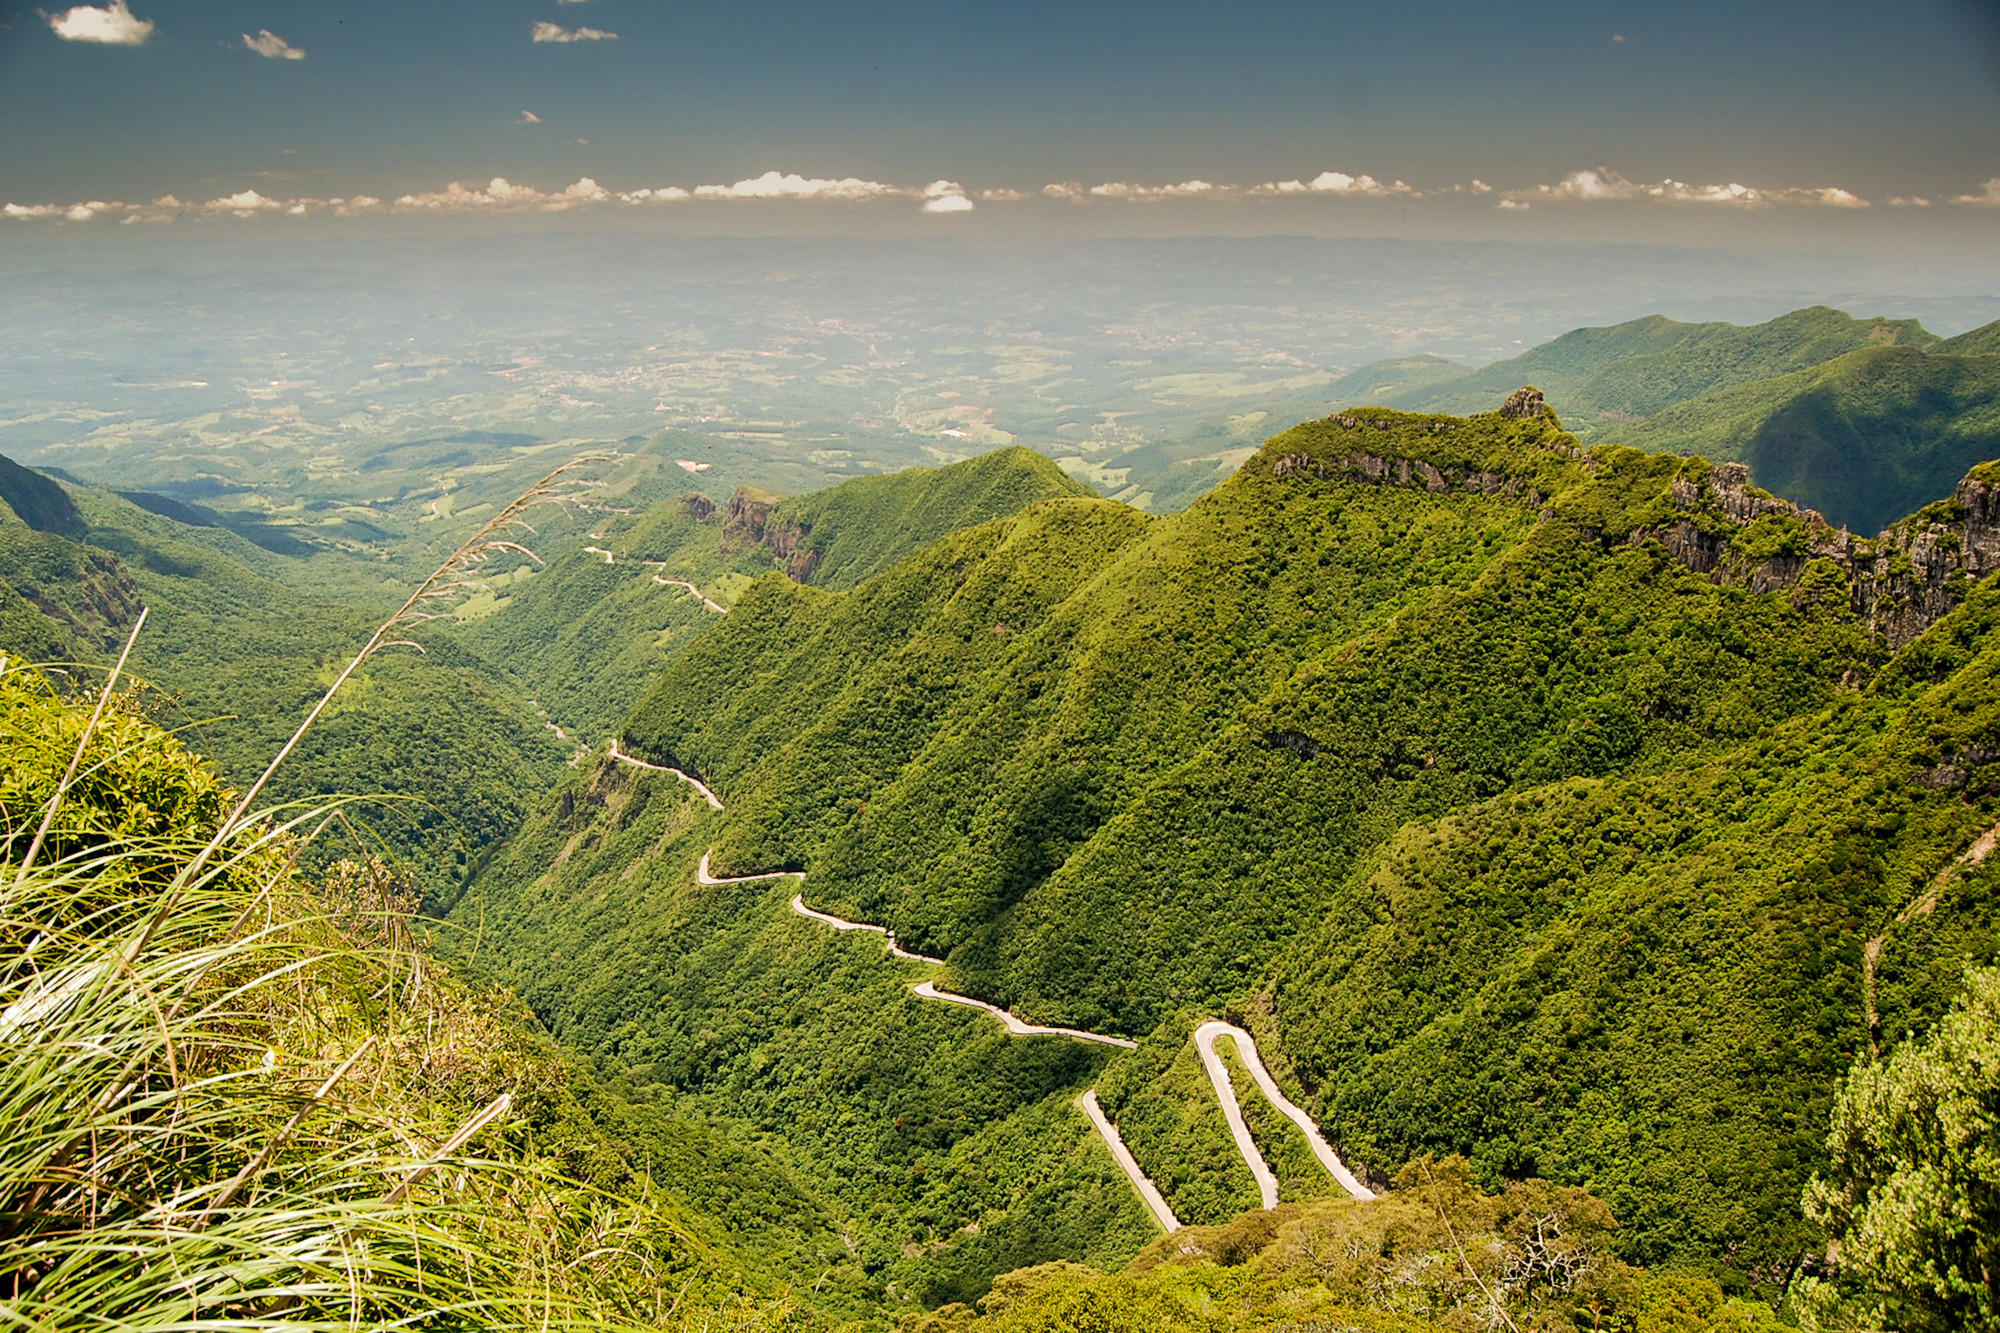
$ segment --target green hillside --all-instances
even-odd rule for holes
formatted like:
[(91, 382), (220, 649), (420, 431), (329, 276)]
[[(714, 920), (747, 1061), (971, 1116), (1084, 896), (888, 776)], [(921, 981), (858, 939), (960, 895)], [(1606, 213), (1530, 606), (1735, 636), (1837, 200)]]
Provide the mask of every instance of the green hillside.
[(1321, 416), (1357, 403), (1387, 402), (1393, 395), (1464, 375), (1464, 365), (1428, 354), (1373, 362), (1305, 393), (1259, 401), (1250, 410), (1221, 415), (1164, 439), (1138, 444), (1121, 451), (1114, 460), (1121, 476), (1143, 479), (1144, 489), (1129, 502), (1156, 514), (1179, 512), (1224, 481), (1240, 463), (1256, 452), (1271, 432), (1288, 422)]
[[(812, 1188), (853, 1208), (844, 1184), (938, 1067), (934, 1032), (871, 1036), (895, 1072), (850, 1100), (833, 1130), (782, 1110), (800, 1087), (853, 1086), (840, 1051), (848, 1003), (790, 950), (859, 949), (874, 979), (896, 974), (870, 942), (801, 939), (776, 888), (694, 890), (687, 866), (707, 846), (718, 874), (803, 867), (815, 908), (890, 927), (911, 948), (948, 958), (947, 984), (1029, 1018), (1145, 1038), (1096, 1085), (1141, 1162), (1187, 1219), (1218, 1222), (1242, 1205), (1239, 1191), (1183, 1166), (1217, 1151), (1180, 1058), (1191, 1016), (1240, 1012), (1335, 1142), (1382, 1180), (1423, 1152), (1468, 1155), (1490, 1187), (1529, 1173), (1592, 1189), (1620, 1216), (1623, 1254), (1755, 1277), (1811, 1241), (1797, 1205), (1838, 1076), (1870, 1034), (1858, 971), (1864, 943), (1993, 818), (1994, 798), (1961, 758), (2000, 751), (2000, 718), (1978, 700), (1990, 665), (1988, 592), (1946, 616), (2000, 556), (1984, 474), (1880, 548), (1855, 543), (1704, 461), (1577, 445), (1546, 416), (1453, 418), (1360, 410), (1278, 435), (1227, 484), (1180, 515), (1152, 520), (1098, 500), (1059, 500), (953, 535), (844, 594), (766, 576), (670, 665), (624, 729), (626, 750), (701, 773), (729, 805), (726, 816), (634, 827), (613, 796), (566, 795), (541, 841), (477, 879), (456, 913), (506, 923), (493, 956), (559, 1034), (777, 1138)], [(1946, 1004), (1961, 965), (1992, 954), (1975, 880), (1924, 922), (1924, 943), (1884, 951), (1882, 1032), (1920, 1026)], [(989, 1108), (937, 1141), (925, 1172), (1091, 1074), (1082, 1064)], [(884, 1234), (921, 1246), (932, 1207), (908, 1191), (871, 1212)], [(687, 1054), (735, 1031), (721, 1064)], [(1040, 1257), (1073, 1254), (1058, 1227)]]
[(1932, 351), (1957, 355), (2000, 355), (2000, 320), (1944, 340), (1930, 347)]
[(1374, 400), (1408, 410), (1465, 412), (1481, 410), (1524, 382), (1541, 388), (1560, 417), (1582, 437), (1593, 438), (1622, 423), (1652, 416), (1688, 399), (1818, 365), (1853, 351), (1885, 345), (1920, 347), (1937, 342), (1913, 320), (1858, 319), (1828, 307), (1810, 307), (1752, 327), (1718, 323), (1687, 324), (1656, 315), (1614, 326), (1578, 329), (1515, 358), (1490, 365), (1470, 374)]
[(699, 493), (654, 505), (634, 517), (604, 516), (594, 533), (540, 570), (528, 564), (500, 578), (493, 597), (478, 599), (465, 610), (457, 637), (506, 670), (560, 725), (587, 738), (600, 738), (631, 708), (663, 665), (713, 621), (716, 606), (727, 606), (758, 576), (781, 567), (803, 583), (848, 588), (935, 539), (1048, 498), (1092, 494), (1040, 454), (1014, 447), (942, 468), (858, 478), (823, 491), (786, 499), (745, 486), (720, 507)]
[(1811, 368), (1682, 403), (1647, 420), (1617, 427), (1615, 437), (1638, 446), (1747, 462), (1759, 484), (1860, 533), (1871, 534), (1946, 492), (1972, 464), (2000, 453), (2000, 355), (1951, 355), (1941, 343), (1927, 350), (1898, 346), (1856, 351)]
[(829, 588), (850, 588), (883, 571), (916, 549), (960, 529), (1014, 513), (1038, 501), (1059, 497), (1094, 495), (1090, 488), (1071, 479), (1047, 457), (1017, 445), (938, 469), (913, 469), (882, 476), (857, 478), (832, 488), (779, 503), (773, 521), (802, 530), (794, 557), (802, 581)]
[[(310, 595), (266, 572), (287, 560), (226, 530), (184, 524), (93, 488), (57, 486), (77, 516), (78, 540), (0, 518), (0, 622), (11, 629), (6, 651), (35, 660), (71, 658), (107, 663), (115, 655), (142, 606), (151, 610), (129, 668), (157, 688), (153, 706), (173, 726), (184, 727), (228, 779), (243, 783), (253, 778), (384, 612), (328, 594)], [(455, 883), (480, 848), (507, 835), (561, 771), (567, 751), (502, 676), (474, 654), (433, 631), (418, 631), (423, 651), (401, 649), (374, 660), (306, 741), (273, 790), (273, 796), (389, 795), (352, 813), (416, 867), (428, 889)], [(350, 570), (328, 582), (359, 582)]]

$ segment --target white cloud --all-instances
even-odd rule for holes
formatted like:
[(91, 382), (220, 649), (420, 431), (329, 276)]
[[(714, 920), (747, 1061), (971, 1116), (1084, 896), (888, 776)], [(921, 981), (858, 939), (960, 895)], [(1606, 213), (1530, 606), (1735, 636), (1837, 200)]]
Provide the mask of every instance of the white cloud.
[(1932, 201), (1928, 198), (1921, 196), (1891, 196), (1886, 201), (1891, 207), (1929, 207)]
[(1356, 175), (1330, 170), (1321, 173), (1310, 181), (1292, 180), (1269, 182), (1254, 188), (1251, 193), (1258, 196), (1321, 195), (1373, 197), (1412, 196), (1418, 192), (1401, 179), (1387, 185), (1368, 174)]
[(132, 14), (126, 0), (113, 0), (107, 7), (78, 6), (48, 17), (51, 29), (62, 40), (115, 45), (136, 46), (144, 44), (156, 28), (152, 21), (140, 19)]
[(1670, 178), (1654, 184), (1634, 182), (1607, 167), (1574, 171), (1557, 184), (1507, 192), (1505, 202), (1523, 203), (1532, 201), (1585, 202), (1652, 200), (1673, 203), (1712, 204), (1751, 208), (1783, 204), (1859, 209), (1870, 207), (1868, 201), (1841, 186), (1765, 189), (1736, 183), (1696, 185)]
[(2000, 176), (1985, 182), (1981, 192), (1977, 194), (1970, 194), (1954, 197), (1953, 202), (1961, 204), (2000, 207)]
[(542, 118), (531, 111), (524, 109), (520, 112), (520, 117), (511, 123), (519, 125), (537, 125), (543, 123)]
[(692, 194), (701, 199), (806, 199), (859, 200), (909, 193), (899, 188), (879, 182), (854, 178), (809, 178), (772, 170), (759, 177), (739, 181), (731, 185), (704, 185), (696, 187)]
[(254, 37), (244, 33), (242, 40), (246, 48), (266, 58), (289, 60), (303, 60), (307, 53), (302, 49), (294, 47), (268, 29), (261, 29), (258, 35)]
[(619, 40), (619, 34), (592, 27), (569, 29), (548, 21), (536, 21), (531, 31), (531, 40), (536, 43), (556, 43), (560, 44)]
[[(856, 177), (814, 177), (774, 170), (728, 184), (610, 188), (587, 176), (552, 191), (495, 176), (483, 184), (454, 182), (439, 190), (405, 193), (389, 201), (363, 193), (341, 198), (277, 198), (250, 187), (191, 206), (167, 195), (147, 205), (91, 199), (69, 203), (10, 203), (0, 206), (0, 220), (88, 223), (109, 214), (131, 221), (168, 221), (184, 217), (223, 219), (281, 214), (346, 217), (375, 212), (416, 214), (553, 212), (568, 210), (672, 205), (688, 201), (913, 201), (927, 214), (969, 213), (986, 203), (1021, 202), (1036, 195), (1010, 188), (974, 189), (947, 177), (912, 186)], [(1866, 209), (1870, 202), (1841, 187), (1763, 188), (1740, 184), (1691, 184), (1670, 178), (1656, 183), (1635, 182), (1606, 167), (1575, 171), (1553, 184), (1500, 191), (1480, 179), (1421, 192), (1402, 181), (1328, 170), (1309, 180), (1275, 181), (1252, 187), (1194, 179), (1169, 184), (1052, 182), (1040, 188), (1040, 197), (1098, 206), (1192, 200), (1235, 201), (1251, 198), (1370, 198), (1396, 200), (1491, 196), (1495, 207), (1520, 213), (1540, 205), (1573, 206), (1604, 202), (1710, 205), (1742, 209), (1785, 207)], [(1952, 202), (2000, 208), (2000, 176), (1974, 194), (1957, 196)], [(1916, 196), (1894, 196), (1882, 201), (1900, 208), (1922, 208), (1932, 201)], [(287, 178), (264, 172), (251, 178), (265, 182)]]
[(1114, 199), (1135, 202), (1155, 202), (1172, 199), (1219, 198), (1233, 197), (1237, 193), (1234, 187), (1216, 185), (1201, 179), (1191, 179), (1180, 183), (1154, 186), (1124, 182), (1108, 182), (1090, 187), (1087, 192), (1089, 196), (1100, 199)]
[(284, 202), (266, 197), (252, 188), (231, 195), (218, 198), (201, 205), (203, 209), (212, 213), (228, 213), (240, 218), (247, 218), (263, 212), (278, 210), (286, 206)]
[(1523, 196), (1551, 199), (1586, 201), (1618, 200), (1638, 198), (1644, 192), (1641, 187), (1608, 168), (1576, 170), (1554, 186), (1539, 186), (1527, 191), (1511, 191), (1508, 196), (1519, 202)]
[(665, 187), (643, 188), (628, 192), (620, 192), (617, 197), (622, 202), (630, 204), (650, 203), (667, 203), (687, 200), (692, 197), (691, 192), (679, 186), (663, 186)]
[(581, 206), (605, 203), (616, 197), (590, 177), (582, 177), (559, 192), (545, 192), (533, 186), (516, 184), (503, 177), (494, 177), (482, 188), (470, 188), (459, 182), (452, 182), (444, 191), (406, 194), (394, 201), (400, 210), (437, 213), (493, 211), (509, 212), (542, 211), (562, 211)]
[(939, 179), (924, 187), (921, 194), (925, 201), (921, 210), (928, 213), (957, 213), (973, 211), (975, 206), (966, 193), (962, 185), (954, 181)]
[(1871, 207), (1869, 201), (1850, 191), (1839, 187), (1818, 187), (1805, 189), (1790, 189), (1774, 192), (1769, 197), (1784, 203), (1799, 203), (1849, 209), (1861, 209)]

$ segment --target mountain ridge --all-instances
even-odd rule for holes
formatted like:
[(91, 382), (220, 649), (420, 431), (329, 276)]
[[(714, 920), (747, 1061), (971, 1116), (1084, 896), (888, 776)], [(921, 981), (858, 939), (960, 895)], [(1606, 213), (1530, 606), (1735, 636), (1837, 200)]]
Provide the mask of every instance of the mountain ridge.
[[(1567, 1109), (1526, 1125), (1489, 1101), (1423, 1129), (1405, 1087), (1435, 1055), (1407, 1039), (1330, 1077), (1323, 1014), (1380, 1003), (1390, 984), (1373, 971), (1351, 996), (1301, 963), (1301, 949), (1339, 957), (1375, 929), (1393, 950), (1418, 946), (1375, 896), (1382, 866), (1423, 830), (1551, 794), (1672, 791), (1676, 773), (1706, 792), (1738, 767), (1790, 782), (1759, 756), (1760, 737), (1825, 735), (1852, 692), (1964, 619), (1993, 555), (1992, 475), (1975, 469), (1958, 496), (1865, 541), (1750, 486), (1741, 468), (1576, 441), (1525, 397), (1518, 412), (1461, 419), (1360, 408), (1277, 435), (1222, 488), (1179, 515), (1151, 520), (1098, 500), (1054, 500), (951, 536), (843, 593), (765, 576), (672, 663), (622, 730), (629, 752), (698, 773), (731, 807), (710, 838), (720, 875), (810, 869), (816, 908), (886, 928), (916, 952), (946, 957), (949, 986), (1042, 1024), (1143, 1033), (1136, 1071), (1194, 1015), (1234, 1009), (1337, 1151), (1379, 1180), (1420, 1151), (1470, 1153), (1489, 1183), (1546, 1167), (1632, 1211), (1630, 1255), (1708, 1264), (1734, 1246), (1748, 1266), (1799, 1242), (1796, 1198), (1839, 1054), (1863, 1026), (1842, 966), (1817, 953), (1805, 995), (1842, 1016), (1798, 1038), (1797, 1067), (1777, 1079), (1714, 1047), (1657, 1080), (1688, 1132), (1608, 1159), (1556, 1147), (1596, 1116), (1570, 1099), (1575, 1053), (1547, 1056)], [(1104, 1082), (1104, 1107), (1181, 1218), (1215, 1221), (1242, 1206), (1239, 1187), (1213, 1188), (1173, 1164), (1204, 1159), (1220, 1121), (1173, 1109), (1192, 1094), (1173, 1058), (1154, 1076)], [(1486, 1004), (1484, 984), (1525, 984), (1503, 961), (1564, 919), (1510, 889), (1479, 908), (1492, 922), (1429, 965), (1442, 1016)], [(575, 986), (606, 997), (622, 926), (585, 969), (537, 958), (523, 991), (554, 1029), (589, 1045)], [(501, 913), (536, 902), (521, 939), (566, 940), (575, 926), (519, 858), (457, 909)], [(1920, 860), (1958, 834), (1934, 790), (1915, 786), (1895, 856)], [(1789, 1020), (1727, 969), (1706, 983), (1731, 996), (1712, 1040)], [(785, 987), (775, 925), (743, 923), (736, 986)], [(1679, 1206), (1639, 1180), (1677, 1169), (1722, 1173), (1745, 1202), (1733, 1215), (1708, 1191)], [(1829, 899), (1739, 953), (1773, 969), (1838, 906)], [(1737, 1089), (1743, 1130), (1719, 1131), (1696, 1091), (1703, 1080), (1765, 1079), (1767, 1094)], [(1961, 931), (1943, 955), (1915, 964), (1918, 1009), (1945, 993), (1937, 978), (1975, 945)], [(1644, 1093), (1634, 1048), (1594, 1076), (1618, 1106)], [(662, 1048), (640, 1013), (604, 997), (633, 1061)], [(771, 1021), (711, 987), (683, 1023)], [(1599, 1024), (1625, 1052), (1644, 1007), (1622, 998)], [(1650, 881), (1646, 852), (1626, 892), (1671, 899), (1672, 880)], [(1754, 897), (1797, 871), (1788, 860), (1745, 879)], [(1671, 819), (1728, 821), (1727, 806), (1696, 803)], [(1606, 927), (1579, 901), (1578, 939)], [(1907, 732), (1891, 726), (1875, 749), (1899, 754)], [(1983, 711), (1950, 734), (1983, 736)], [(1570, 1003), (1557, 990), (1515, 1004)], [(1453, 1078), (1490, 1077), (1462, 1060)]]

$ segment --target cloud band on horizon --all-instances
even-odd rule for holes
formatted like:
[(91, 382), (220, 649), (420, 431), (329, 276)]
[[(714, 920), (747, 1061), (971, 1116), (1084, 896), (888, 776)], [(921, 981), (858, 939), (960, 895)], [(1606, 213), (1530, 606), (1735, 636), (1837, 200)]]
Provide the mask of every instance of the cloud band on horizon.
[[(1767, 188), (1730, 184), (1694, 185), (1672, 179), (1652, 184), (1636, 183), (1607, 167), (1574, 171), (1556, 183), (1500, 190), (1482, 180), (1422, 191), (1399, 179), (1386, 183), (1370, 175), (1327, 170), (1309, 180), (1293, 179), (1243, 187), (1196, 179), (1168, 184), (1054, 182), (1036, 191), (999, 187), (971, 191), (955, 180), (941, 178), (922, 186), (904, 186), (856, 177), (816, 177), (774, 170), (732, 183), (609, 189), (587, 176), (552, 192), (497, 176), (479, 187), (453, 181), (443, 190), (410, 192), (387, 199), (364, 193), (348, 196), (275, 199), (250, 189), (191, 204), (168, 193), (148, 203), (92, 200), (66, 204), (0, 204), (0, 217), (21, 221), (82, 222), (115, 215), (124, 223), (172, 221), (179, 218), (388, 214), (555, 212), (593, 206), (665, 205), (686, 202), (821, 202), (850, 204), (901, 199), (915, 202), (925, 214), (974, 212), (974, 198), (999, 205), (1039, 199), (1098, 207), (1183, 201), (1267, 203), (1280, 200), (1401, 201), (1494, 196), (1495, 207), (1512, 212), (1534, 207), (1681, 206), (1757, 210), (1779, 207), (1854, 210), (1871, 208), (1871, 201), (1838, 186)], [(2000, 208), (1999, 176), (1973, 191), (1944, 200), (1960, 206)], [(1916, 202), (1899, 197), (1883, 201), (1898, 206)]]

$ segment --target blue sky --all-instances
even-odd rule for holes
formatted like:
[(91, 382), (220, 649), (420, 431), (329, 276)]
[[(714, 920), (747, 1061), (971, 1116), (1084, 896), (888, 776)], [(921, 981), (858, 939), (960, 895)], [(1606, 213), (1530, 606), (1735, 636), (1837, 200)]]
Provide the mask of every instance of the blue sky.
[(341, 0), (128, 0), (45, 8), (0, 1), (0, 197), (22, 222), (57, 221), (78, 203), (124, 204), (76, 221), (132, 216), (164, 196), (218, 216), (336, 216), (358, 197), (380, 211), (486, 213), (655, 207), (659, 187), (691, 191), (768, 177), (760, 193), (869, 198), (900, 210), (1039, 216), (1057, 203), (1114, 208), (1161, 202), (1200, 222), (1263, 207), (1459, 209), (1467, 216), (1611, 205), (1600, 217), (1823, 210), (1965, 220), (2000, 215), (2000, 179), (2000, 24), (1981, 0), (1459, 3), (1109, 3), (1104, 0), (826, 4), (781, 0), (481, 0)]

